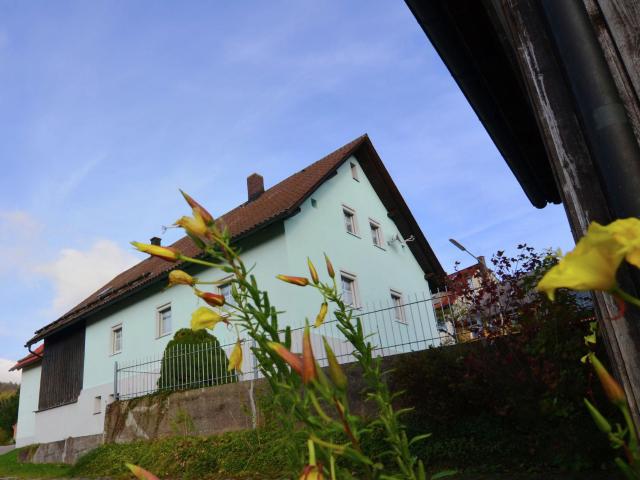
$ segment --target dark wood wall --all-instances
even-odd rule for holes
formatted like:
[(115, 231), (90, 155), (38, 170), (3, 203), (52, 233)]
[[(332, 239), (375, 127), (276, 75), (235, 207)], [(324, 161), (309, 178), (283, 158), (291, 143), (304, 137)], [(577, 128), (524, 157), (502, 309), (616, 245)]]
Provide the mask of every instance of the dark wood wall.
[(44, 357), (42, 363), (41, 379), (39, 397), (39, 410), (46, 409), (76, 401), (83, 386), (83, 376), (85, 341), (85, 326), (81, 325), (70, 329), (65, 329), (61, 334), (49, 336), (45, 340)]

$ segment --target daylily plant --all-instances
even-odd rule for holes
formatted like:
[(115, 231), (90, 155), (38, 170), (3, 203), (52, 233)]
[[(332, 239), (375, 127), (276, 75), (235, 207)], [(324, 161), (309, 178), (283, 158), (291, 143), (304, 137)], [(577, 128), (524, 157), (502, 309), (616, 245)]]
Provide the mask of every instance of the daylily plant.
[[(579, 291), (597, 290), (607, 292), (622, 300), (640, 307), (640, 300), (621, 289), (617, 283), (616, 274), (623, 261), (640, 268), (640, 218), (618, 219), (606, 226), (593, 222), (589, 227), (586, 235), (579, 240), (574, 250), (560, 259), (559, 263), (548, 271), (536, 286), (538, 290), (547, 294), (550, 300), (554, 301), (555, 289), (566, 288)], [(625, 422), (624, 428), (617, 424), (615, 431), (610, 423), (591, 402), (584, 398), (585, 404), (598, 428), (607, 435), (614, 448), (623, 450), (625, 459), (617, 458), (616, 463), (627, 479), (640, 479), (640, 448), (635, 426), (632, 421), (623, 388), (606, 369), (594, 353), (590, 352), (581, 359), (591, 364), (609, 401), (619, 409)], [(596, 342), (595, 322), (591, 334), (585, 337), (585, 344), (592, 349)]]
[[(253, 340), (252, 350), (258, 361), (259, 367), (272, 389), (274, 399), (282, 412), (280, 419), (286, 429), (293, 432), (302, 428), (308, 435), (308, 458), (303, 460), (300, 448), (290, 448), (291, 453), (302, 472), (300, 478), (311, 480), (327, 478), (332, 480), (352, 478), (426, 480), (424, 465), (411, 453), (410, 446), (428, 436), (407, 437), (398, 412), (392, 406), (393, 395), (384, 381), (380, 358), (373, 355), (374, 346), (369, 343), (358, 318), (353, 317), (353, 310), (344, 303), (338, 290), (333, 266), (328, 257), (324, 257), (329, 282), (323, 282), (311, 259), (306, 259), (311, 280), (304, 276), (278, 275), (278, 279), (295, 286), (316, 288), (322, 299), (312, 328), (307, 321), (302, 340), (302, 355), (291, 352), (291, 327), (278, 327), (278, 311), (270, 303), (267, 292), (260, 290), (255, 279), (232, 245), (229, 233), (216, 222), (213, 216), (189, 195), (181, 192), (192, 210), (192, 217), (182, 216), (174, 225), (181, 227), (206, 256), (191, 258), (172, 248), (131, 242), (139, 250), (168, 261), (202, 265), (232, 274), (231, 291), (234, 301), (228, 305), (222, 295), (202, 290), (202, 285), (214, 283), (202, 281), (181, 270), (173, 270), (169, 275), (169, 286), (183, 285), (191, 287), (195, 295), (208, 304), (194, 310), (191, 320), (192, 329), (214, 329), (220, 322), (235, 326), (238, 338), (229, 359), (229, 370), (240, 371), (242, 363), (242, 331)], [(311, 330), (322, 325), (329, 312), (330, 305), (336, 308), (333, 313), (338, 328), (353, 348), (352, 352), (367, 386), (366, 394), (378, 408), (378, 417), (371, 422), (350, 412), (348, 392), (348, 379), (326, 339), (322, 338), (328, 364), (328, 377), (318, 365), (312, 347)], [(386, 448), (385, 452), (368, 452), (362, 446), (362, 441), (375, 428), (383, 429)], [(129, 466), (139, 478), (156, 478), (142, 476), (151, 474), (139, 467)], [(455, 472), (442, 472), (435, 477), (441, 478)], [(394, 468), (390, 471), (385, 465), (389, 459)]]

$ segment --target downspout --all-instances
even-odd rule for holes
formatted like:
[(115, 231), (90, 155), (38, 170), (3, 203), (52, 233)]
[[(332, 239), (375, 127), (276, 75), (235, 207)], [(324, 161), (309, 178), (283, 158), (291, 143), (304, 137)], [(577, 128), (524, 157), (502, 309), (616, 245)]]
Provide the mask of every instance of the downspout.
[(611, 73), (583, 2), (574, 0), (541, 0), (542, 10), (546, 19), (550, 35), (555, 44), (566, 78), (574, 97), (578, 113), (595, 163), (601, 179), (613, 218), (640, 217), (640, 148)]
[(27, 346), (29, 353), (37, 357), (42, 359), (43, 357), (43, 356), (39, 354), (34, 351), (31, 350), (32, 346), (32, 344), (28, 344)]
[[(603, 189), (611, 220), (630, 217), (640, 217), (640, 148), (620, 95), (583, 1), (573, 0), (540, 0), (541, 10), (547, 24), (547, 31), (556, 48), (556, 53), (573, 97), (577, 115)], [(640, 431), (640, 382), (636, 368), (639, 363), (639, 352), (637, 346), (640, 339), (640, 330), (635, 324), (638, 320), (638, 310), (632, 308), (627, 311), (624, 333), (626, 345), (636, 345), (619, 352), (623, 364), (618, 366), (618, 375), (622, 376), (636, 429)], [(640, 275), (631, 269), (622, 267), (618, 276), (623, 288), (633, 294), (640, 292)]]

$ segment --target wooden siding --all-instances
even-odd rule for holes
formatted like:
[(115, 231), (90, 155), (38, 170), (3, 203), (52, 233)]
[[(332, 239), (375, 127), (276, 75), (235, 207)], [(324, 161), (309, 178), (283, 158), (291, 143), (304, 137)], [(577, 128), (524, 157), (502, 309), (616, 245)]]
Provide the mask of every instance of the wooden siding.
[(83, 386), (84, 353), (85, 339), (85, 325), (66, 330), (60, 334), (45, 338), (45, 352), (43, 357), (38, 410), (47, 409), (76, 401)]

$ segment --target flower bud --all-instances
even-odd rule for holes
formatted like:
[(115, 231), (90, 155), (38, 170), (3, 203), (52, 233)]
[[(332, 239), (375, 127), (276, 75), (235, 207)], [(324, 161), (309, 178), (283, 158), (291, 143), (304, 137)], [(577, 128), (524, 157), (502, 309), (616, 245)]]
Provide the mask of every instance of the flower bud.
[(614, 404), (618, 406), (626, 406), (626, 397), (622, 388), (620, 385), (606, 369), (595, 355), (594, 353), (590, 358), (591, 363), (609, 400)]
[(276, 342), (269, 342), (268, 346), (290, 366), (294, 371), (300, 375), (302, 375), (303, 364), (302, 363), (302, 358), (297, 354), (292, 353), (281, 344)]
[(169, 274), (168, 278), (169, 282), (169, 286), (182, 285), (187, 285), (192, 286), (197, 283), (197, 279), (194, 277), (181, 270), (172, 270)]
[(202, 218), (198, 216), (194, 217), (183, 216), (175, 222), (175, 225), (183, 228), (190, 236), (199, 237), (203, 237), (207, 236), (208, 229)]
[(612, 428), (610, 424), (606, 418), (584, 397), (584, 402), (588, 409), (596, 425), (603, 433), (607, 434), (611, 432)]
[(309, 258), (307, 258), (308, 267), (310, 272), (311, 280), (312, 278), (313, 283), (317, 285), (319, 283), (319, 279), (318, 274), (313, 264)]
[(191, 208), (194, 215), (194, 217), (200, 217), (205, 224), (205, 225), (209, 226), (213, 225), (215, 221), (213, 217), (209, 212), (190, 196), (186, 193), (184, 191), (180, 190), (181, 193)]
[(218, 323), (223, 322), (227, 323), (226, 319), (216, 312), (208, 308), (203, 306), (195, 310), (192, 314), (191, 322), (191, 326), (192, 330), (213, 329)]
[(229, 358), (228, 372), (235, 370), (242, 373), (241, 369), (243, 357), (243, 353), (242, 348), (241, 341), (239, 337)]
[(335, 276), (335, 272), (332, 264), (329, 258), (325, 252), (324, 256), (325, 258), (326, 266), (329, 277), (333, 279)]
[(126, 467), (140, 480), (159, 480), (157, 476), (146, 470), (138, 466), (129, 463), (125, 463)]
[(195, 295), (201, 298), (208, 304), (214, 307), (222, 307), (225, 303), (225, 297), (222, 295), (209, 292), (204, 292), (196, 288), (194, 288)]
[(295, 285), (301, 286), (303, 287), (308, 285), (309, 284), (309, 280), (307, 278), (303, 277), (293, 276), (281, 275), (277, 275), (276, 278), (285, 282)]
[(325, 319), (326, 315), (328, 311), (328, 306), (327, 302), (323, 302), (321, 305), (320, 310), (316, 318), (314, 325), (316, 328), (322, 325)]
[(310, 330), (308, 325), (306, 325), (303, 336), (302, 361), (302, 379), (305, 384), (317, 378), (316, 363), (313, 352), (310, 336)]
[(130, 243), (138, 250), (142, 252), (162, 259), (171, 262), (175, 262), (180, 260), (181, 256), (180, 252), (175, 249), (171, 247), (163, 247), (156, 245), (144, 244), (136, 241)]
[(327, 357), (329, 369), (329, 374), (335, 386), (344, 391), (346, 389), (348, 381), (346, 376), (339, 363), (334, 353), (325, 337), (323, 337), (323, 341)]

